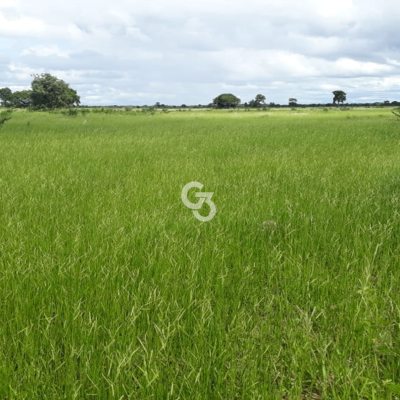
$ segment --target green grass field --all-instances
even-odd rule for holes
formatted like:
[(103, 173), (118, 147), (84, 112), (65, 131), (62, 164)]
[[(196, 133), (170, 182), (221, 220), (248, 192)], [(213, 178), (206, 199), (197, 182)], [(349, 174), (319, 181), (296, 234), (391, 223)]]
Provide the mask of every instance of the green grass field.
[[(92, 113), (73, 117), (57, 113), (15, 112), (0, 131), (0, 399), (156, 399), (400, 399), (400, 122), (385, 108), (342, 111), (304, 110), (276, 110), (257, 112), (201, 111), (146, 115), (140, 112)], [(202, 224), (181, 201), (182, 186), (192, 181), (204, 183), (204, 191), (214, 192), (215, 219)]]

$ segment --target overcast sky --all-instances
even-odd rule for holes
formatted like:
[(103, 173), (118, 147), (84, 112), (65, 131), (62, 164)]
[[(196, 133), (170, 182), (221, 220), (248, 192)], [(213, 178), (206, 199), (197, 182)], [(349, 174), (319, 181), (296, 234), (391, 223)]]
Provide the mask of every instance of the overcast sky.
[(218, 94), (232, 92), (246, 102), (259, 93), (266, 95), (268, 102), (287, 104), (289, 97), (296, 97), (300, 103), (332, 102), (332, 90), (341, 89), (347, 92), (348, 102), (400, 101), (400, 7), (397, 0), (146, 0), (0, 0), (0, 86), (18, 90), (29, 88), (33, 73), (49, 72), (64, 80), (77, 90), (83, 105), (133, 105), (161, 103), (170, 104), (209, 104)]

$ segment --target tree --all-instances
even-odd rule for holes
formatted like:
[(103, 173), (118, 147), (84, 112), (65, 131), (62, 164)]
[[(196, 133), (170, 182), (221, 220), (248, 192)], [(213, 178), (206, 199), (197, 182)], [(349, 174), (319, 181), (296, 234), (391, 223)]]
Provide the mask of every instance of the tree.
[(241, 100), (237, 97), (232, 94), (228, 93), (230, 94), (222, 94), (217, 97), (213, 100), (213, 105), (217, 108), (234, 108), (238, 106), (240, 104)]
[(61, 108), (77, 106), (80, 104), (80, 98), (75, 90), (69, 87), (69, 85), (63, 81), (48, 73), (40, 74), (33, 75), (34, 79), (31, 84), (32, 89), (32, 93), (31, 97), (33, 106), (41, 108)]
[(289, 106), (296, 106), (297, 104), (297, 99), (293, 98), (289, 98)]
[(31, 106), (32, 102), (31, 96), (32, 92), (29, 90), (19, 91), (13, 92), (8, 88), (0, 89), (0, 98), (2, 101), (2, 105), (6, 107), (23, 108)]
[(260, 106), (265, 104), (266, 97), (265, 96), (261, 94), (257, 94), (255, 98), (255, 101), (256, 107), (260, 107)]
[(249, 107), (256, 108), (258, 108), (265, 104), (266, 97), (264, 95), (260, 94), (256, 95), (255, 99), (252, 100), (248, 102)]
[(345, 92), (340, 90), (339, 90), (331, 92), (334, 94), (333, 103), (334, 104), (339, 103), (337, 104), (341, 103), (343, 104), (346, 100), (346, 96), (347, 96)]
[(23, 108), (30, 107), (32, 104), (32, 97), (31, 99), (32, 91), (30, 90), (25, 90), (23, 91), (19, 91), (12, 93), (12, 94), (8, 102), (8, 103), (10, 107), (19, 108)]
[(5, 88), (0, 89), (0, 98), (2, 106), (7, 107), (10, 105), (8, 103), (12, 95), (12, 90), (7, 87)]

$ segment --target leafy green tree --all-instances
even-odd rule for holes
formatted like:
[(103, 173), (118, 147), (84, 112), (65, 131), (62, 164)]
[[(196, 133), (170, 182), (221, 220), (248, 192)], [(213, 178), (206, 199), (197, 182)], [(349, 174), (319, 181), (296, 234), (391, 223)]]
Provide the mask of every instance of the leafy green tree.
[(265, 105), (265, 102), (266, 98), (264, 95), (260, 94), (259, 94), (257, 95), (256, 95), (255, 99), (252, 100), (248, 102), (249, 107), (256, 108), (258, 108)]
[(344, 91), (340, 90), (337, 90), (332, 92), (334, 96), (333, 100), (333, 104), (339, 103), (343, 103), (342, 104), (346, 101), (346, 97), (347, 95)]
[(23, 108), (31, 106), (32, 102), (31, 96), (32, 92), (29, 90), (19, 91), (13, 92), (8, 88), (0, 89), (0, 98), (2, 101), (2, 105), (6, 107)]
[(25, 90), (23, 91), (19, 91), (12, 93), (11, 97), (8, 102), (9, 106), (12, 107), (19, 108), (23, 108), (30, 107), (32, 104), (32, 97), (31, 99), (32, 91), (30, 90)]
[(265, 104), (266, 96), (265, 96), (261, 94), (257, 94), (255, 98), (255, 102), (258, 108), (259, 106), (260, 108), (260, 106)]
[(5, 107), (7, 107), (10, 105), (8, 104), (10, 100), (12, 95), (12, 90), (7, 87), (5, 88), (0, 89), (0, 95), (1, 105)]
[(237, 97), (232, 94), (228, 93), (229, 94), (222, 94), (216, 97), (213, 101), (213, 106), (217, 108), (223, 109), (224, 108), (235, 108), (240, 104), (241, 100)]
[(67, 83), (48, 73), (43, 74), (39, 74), (33, 75), (34, 79), (31, 84), (32, 89), (32, 93), (31, 97), (33, 106), (40, 108), (47, 108), (51, 109), (58, 108), (67, 108), (80, 105), (80, 98), (75, 90), (69, 87)]
[(297, 99), (293, 98), (289, 98), (289, 106), (296, 106), (297, 104)]

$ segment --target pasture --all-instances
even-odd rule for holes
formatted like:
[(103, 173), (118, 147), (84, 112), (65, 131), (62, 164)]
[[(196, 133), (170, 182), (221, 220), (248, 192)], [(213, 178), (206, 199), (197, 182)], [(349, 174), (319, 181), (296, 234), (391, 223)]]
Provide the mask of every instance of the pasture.
[[(273, 111), (192, 111), (149, 114), (138, 111), (92, 112), (75, 116), (60, 113), (14, 112), (0, 131), (0, 399), (188, 399), (400, 399), (400, 123), (387, 109), (334, 110), (310, 109)], [(180, 199), (183, 186), (192, 181), (204, 183), (204, 191), (212, 192), (217, 211), (214, 219), (205, 223), (198, 221)]]

